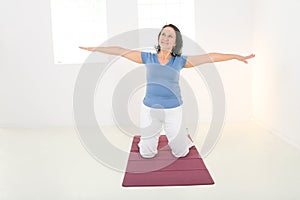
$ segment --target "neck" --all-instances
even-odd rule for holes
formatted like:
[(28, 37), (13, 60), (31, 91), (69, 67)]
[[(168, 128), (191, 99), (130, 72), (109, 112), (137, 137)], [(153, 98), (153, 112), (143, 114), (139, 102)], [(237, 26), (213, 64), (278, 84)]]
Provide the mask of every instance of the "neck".
[(162, 59), (167, 59), (171, 54), (172, 53), (168, 50), (163, 50), (161, 49), (159, 53), (160, 57), (164, 58)]

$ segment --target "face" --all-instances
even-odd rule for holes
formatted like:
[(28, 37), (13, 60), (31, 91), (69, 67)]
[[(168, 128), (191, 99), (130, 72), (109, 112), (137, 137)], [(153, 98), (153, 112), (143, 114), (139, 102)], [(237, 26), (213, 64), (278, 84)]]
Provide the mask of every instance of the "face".
[(170, 27), (165, 27), (161, 32), (159, 39), (159, 44), (162, 50), (166, 50), (171, 51), (176, 45), (176, 33), (174, 29)]

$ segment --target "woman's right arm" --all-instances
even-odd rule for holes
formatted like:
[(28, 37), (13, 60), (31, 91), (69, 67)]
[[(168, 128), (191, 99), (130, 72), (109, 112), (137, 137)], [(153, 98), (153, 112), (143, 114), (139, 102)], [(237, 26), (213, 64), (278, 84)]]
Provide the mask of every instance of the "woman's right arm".
[(141, 64), (143, 63), (142, 60), (141, 51), (127, 49), (120, 47), (116, 46), (112, 46), (110, 47), (80, 47), (78, 48), (90, 51), (99, 52), (107, 54), (121, 56), (130, 60), (137, 63)]

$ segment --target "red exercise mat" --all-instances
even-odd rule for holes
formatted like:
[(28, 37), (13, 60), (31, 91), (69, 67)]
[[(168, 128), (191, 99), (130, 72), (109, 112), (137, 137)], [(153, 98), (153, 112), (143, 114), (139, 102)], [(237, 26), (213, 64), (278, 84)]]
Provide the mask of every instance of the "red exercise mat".
[(122, 186), (127, 187), (150, 186), (173, 186), (196, 185), (209, 185), (214, 184), (214, 182), (198, 152), (195, 147), (190, 148), (190, 152), (186, 157), (182, 158), (177, 158), (173, 156), (170, 149), (168, 145), (168, 141), (165, 135), (161, 135), (159, 139), (158, 154), (154, 158), (148, 159), (142, 158), (139, 153), (138, 143), (140, 139), (140, 136), (134, 136), (129, 157), (125, 174), (123, 181)]

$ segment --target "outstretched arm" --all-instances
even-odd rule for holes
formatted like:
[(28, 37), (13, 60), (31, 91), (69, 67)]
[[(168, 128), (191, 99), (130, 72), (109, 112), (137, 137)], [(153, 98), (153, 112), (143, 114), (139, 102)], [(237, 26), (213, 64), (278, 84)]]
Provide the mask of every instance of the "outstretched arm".
[(183, 67), (187, 68), (194, 67), (202, 64), (209, 63), (226, 61), (235, 59), (243, 62), (247, 64), (248, 63), (247, 60), (252, 58), (256, 56), (253, 54), (251, 54), (247, 56), (243, 56), (235, 54), (231, 54), (213, 53), (207, 53), (209, 54), (205, 54), (193, 56), (188, 56), (187, 59), (186, 65)]
[(78, 48), (82, 49), (95, 52), (99, 52), (112, 55), (116, 55), (121, 56), (130, 60), (137, 63), (142, 64), (142, 61), (141, 52), (139, 51), (127, 49), (120, 47), (116, 46), (113, 46), (109, 47), (80, 47)]

